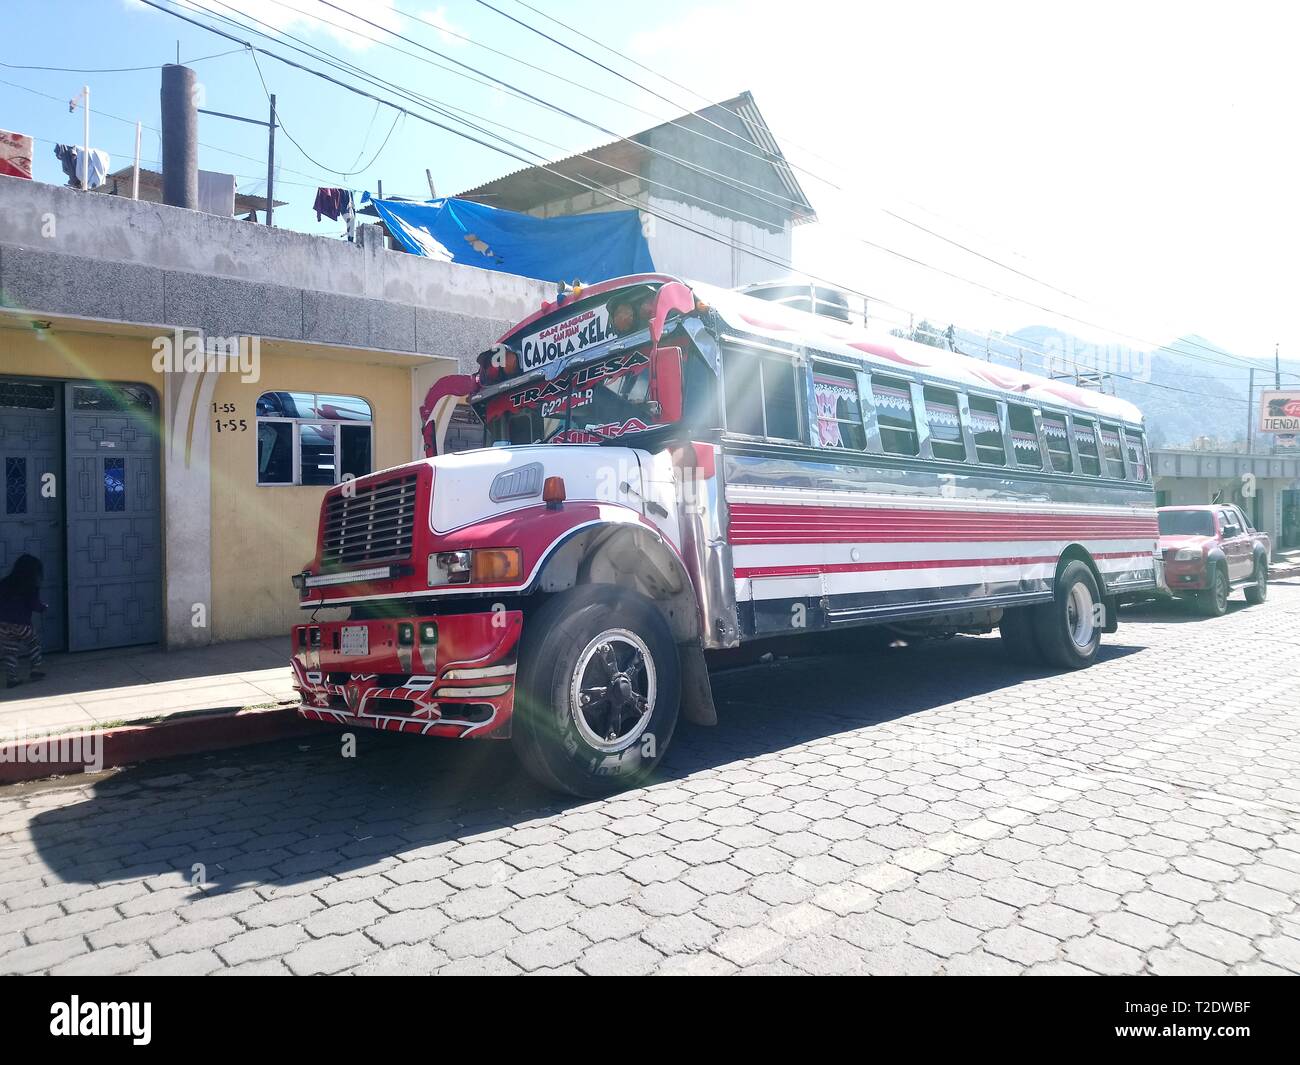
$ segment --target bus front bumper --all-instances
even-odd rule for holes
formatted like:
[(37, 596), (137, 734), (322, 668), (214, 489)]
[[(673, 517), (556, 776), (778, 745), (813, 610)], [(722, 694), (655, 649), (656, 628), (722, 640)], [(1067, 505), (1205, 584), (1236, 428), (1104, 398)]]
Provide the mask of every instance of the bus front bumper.
[(306, 718), (343, 725), (457, 738), (509, 736), (514, 703), (517, 658), (523, 618), (521, 611), (497, 610), (470, 614), (398, 617), (392, 619), (328, 622), (295, 626), (292, 633), (294, 686), (300, 698), (299, 714)]

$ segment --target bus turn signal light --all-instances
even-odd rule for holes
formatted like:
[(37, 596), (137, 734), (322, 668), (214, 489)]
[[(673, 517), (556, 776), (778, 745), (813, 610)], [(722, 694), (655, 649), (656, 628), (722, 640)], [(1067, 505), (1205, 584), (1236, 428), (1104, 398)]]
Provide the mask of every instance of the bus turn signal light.
[(519, 580), (522, 572), (521, 553), (516, 547), (503, 549), (481, 549), (473, 551), (473, 583), (505, 583)]

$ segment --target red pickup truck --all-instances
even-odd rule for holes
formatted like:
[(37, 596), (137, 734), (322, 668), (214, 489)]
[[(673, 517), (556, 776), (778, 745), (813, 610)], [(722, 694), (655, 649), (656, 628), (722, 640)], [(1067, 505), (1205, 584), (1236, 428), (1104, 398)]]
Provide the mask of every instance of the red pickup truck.
[(1220, 616), (1226, 613), (1228, 596), (1232, 588), (1243, 587), (1247, 603), (1258, 604), (1266, 599), (1270, 542), (1268, 535), (1257, 531), (1239, 508), (1230, 504), (1162, 507), (1158, 509), (1159, 551), (1163, 561), (1165, 583), (1172, 595), (1193, 600), (1202, 613), (1208, 616)]

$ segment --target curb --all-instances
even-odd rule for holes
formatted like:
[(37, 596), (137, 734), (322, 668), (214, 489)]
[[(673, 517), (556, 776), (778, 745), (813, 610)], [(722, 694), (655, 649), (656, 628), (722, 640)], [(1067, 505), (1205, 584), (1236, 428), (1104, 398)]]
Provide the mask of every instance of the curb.
[[(199, 712), (176, 719), (49, 735), (0, 743), (0, 785), (30, 781), (61, 775), (73, 775), (129, 765), (150, 760), (261, 743), (319, 731), (319, 726), (298, 716), (295, 705), (265, 709), (230, 709)], [(97, 745), (103, 761), (96, 769), (89, 769), (82, 755), (88, 744)]]

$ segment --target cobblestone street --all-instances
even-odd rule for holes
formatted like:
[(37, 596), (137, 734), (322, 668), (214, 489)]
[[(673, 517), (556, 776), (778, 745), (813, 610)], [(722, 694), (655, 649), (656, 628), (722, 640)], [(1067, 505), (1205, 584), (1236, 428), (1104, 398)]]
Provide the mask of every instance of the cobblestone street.
[(1274, 584), (1267, 604), (1249, 609), (1235, 595), (1228, 617), (1207, 621), (1176, 605), (1128, 609), (1094, 669), (1072, 674), (1035, 673), (1006, 660), (995, 636), (756, 667), (718, 676), (720, 728), (681, 727), (654, 785), (604, 801), (564, 801), (538, 789), (517, 769), (508, 746), (359, 734), (356, 759), (341, 758), (338, 734), (150, 765), (83, 783), (74, 779), (0, 790), (0, 971), (26, 973), (467, 973), (1300, 973), (1300, 580)]

